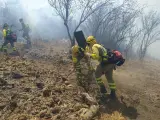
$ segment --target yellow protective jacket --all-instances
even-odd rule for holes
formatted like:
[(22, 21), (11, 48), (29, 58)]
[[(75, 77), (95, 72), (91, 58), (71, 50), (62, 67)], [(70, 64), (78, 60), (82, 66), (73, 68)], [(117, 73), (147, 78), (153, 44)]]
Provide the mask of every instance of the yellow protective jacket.
[(3, 29), (3, 37), (6, 38), (7, 34), (7, 33), (6, 29)]
[(92, 49), (88, 46), (86, 46), (85, 52), (92, 53)]
[(107, 51), (102, 45), (98, 44), (94, 44), (92, 47), (92, 51), (91, 58), (95, 60), (98, 60), (100, 62), (104, 61), (108, 61), (108, 58)]
[(82, 56), (80, 52), (80, 51), (76, 52), (72, 52), (72, 59), (73, 63), (76, 63), (80, 61), (81, 58), (82, 60)]
[[(72, 59), (73, 63), (77, 63), (78, 62), (84, 57), (80, 51), (76, 52), (77, 53), (73, 52), (72, 53)], [(82, 48), (83, 53), (84, 52), (88, 52), (91, 53), (91, 51), (89, 47), (87, 45), (84, 51)]]
[(5, 39), (9, 36), (11, 35), (11, 31), (8, 27), (8, 29), (3, 29), (3, 38)]

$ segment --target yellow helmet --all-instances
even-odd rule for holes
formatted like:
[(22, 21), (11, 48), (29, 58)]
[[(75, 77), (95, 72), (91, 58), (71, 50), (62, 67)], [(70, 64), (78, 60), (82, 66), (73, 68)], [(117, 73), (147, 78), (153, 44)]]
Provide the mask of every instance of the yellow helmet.
[(79, 52), (79, 46), (78, 45), (74, 45), (72, 48), (72, 53), (74, 54)]
[(86, 40), (87, 43), (94, 43), (92, 42), (96, 43), (96, 40), (94, 36), (89, 36)]

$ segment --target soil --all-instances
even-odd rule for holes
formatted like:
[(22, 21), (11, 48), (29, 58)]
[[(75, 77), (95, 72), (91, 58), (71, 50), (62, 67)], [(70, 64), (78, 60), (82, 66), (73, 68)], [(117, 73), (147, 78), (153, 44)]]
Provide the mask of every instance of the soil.
[[(33, 43), (33, 48), (30, 50), (25, 50), (23, 45), (17, 44), (17, 49), (18, 47), (20, 53), (20, 57), (6, 56), (0, 53), (0, 120), (82, 120), (81, 114), (83, 114), (79, 112), (85, 109), (90, 109), (93, 105), (89, 104), (83, 99), (83, 95), (86, 91), (81, 87), (77, 86), (75, 73), (72, 62), (68, 57), (69, 45), (66, 41), (61, 43), (59, 42), (47, 42), (37, 41)], [(98, 120), (160, 120), (160, 88), (159, 90), (160, 82), (160, 61), (151, 60), (147, 60), (143, 62), (135, 61), (127, 61), (123, 66), (118, 68), (114, 73), (114, 78), (116, 82), (117, 88), (117, 98), (113, 100), (107, 97), (103, 103), (101, 101), (98, 106), (99, 106), (99, 110), (95, 115), (87, 119)], [(94, 98), (94, 93), (87, 93)], [(107, 84), (106, 80), (103, 81)]]

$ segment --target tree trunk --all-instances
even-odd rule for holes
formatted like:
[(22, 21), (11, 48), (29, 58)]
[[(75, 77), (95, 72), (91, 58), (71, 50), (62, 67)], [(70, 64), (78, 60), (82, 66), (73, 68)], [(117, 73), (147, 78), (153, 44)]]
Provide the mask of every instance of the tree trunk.
[(67, 24), (65, 24), (67, 30), (68, 36), (70, 40), (71, 44), (71, 47), (75, 45), (75, 41), (72, 37), (70, 33), (69, 28)]
[(147, 48), (143, 48), (140, 52), (140, 60), (142, 60), (143, 61), (145, 57), (147, 52)]

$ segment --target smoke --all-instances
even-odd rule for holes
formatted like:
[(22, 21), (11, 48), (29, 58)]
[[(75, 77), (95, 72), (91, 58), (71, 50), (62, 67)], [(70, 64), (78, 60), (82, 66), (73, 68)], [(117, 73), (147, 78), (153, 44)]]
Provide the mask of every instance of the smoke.
[[(6, 22), (10, 24), (14, 24), (14, 25), (13, 29), (18, 32), (17, 33), (20, 39), (21, 39), (22, 34), (17, 30), (21, 29), (21, 25), (19, 22), (19, 18), (23, 18), (25, 22), (25, 23), (29, 24), (29, 25), (31, 29), (31, 36), (33, 39), (40, 38), (50, 40), (57, 39), (61, 39), (65, 37), (67, 37), (66, 28), (65, 28), (62, 20), (57, 16), (56, 15), (52, 7), (48, 4), (48, 0), (0, 0), (0, 26), (1, 26)], [(158, 10), (156, 11), (160, 12), (160, 7), (159, 9), (160, 2), (159, 2), (156, 0), (138, 0), (139, 4), (143, 6), (147, 6), (149, 11), (149, 9), (151, 9)], [(160, 42), (157, 42), (150, 47), (149, 51), (148, 51), (150, 55), (156, 57), (156, 58), (160, 58), (159, 52), (157, 51), (160, 51), (159, 45), (160, 47)], [(1, 37), (1, 32), (0, 34), (0, 39)]]
[(46, 0), (0, 0), (0, 6), (1, 8), (0, 12), (2, 13), (1, 16), (0, 24), (2, 25), (6, 22), (10, 24), (10, 25), (13, 24), (14, 26), (14, 28), (12, 29), (16, 30), (20, 37), (21, 35), (21, 34), (18, 30), (21, 29), (21, 26), (19, 22), (19, 18), (23, 18), (25, 23), (29, 25), (31, 29), (31, 33), (30, 33), (32, 38), (39, 38), (51, 40), (52, 39), (61, 39), (67, 36), (65, 28), (62, 21), (56, 16), (53, 10), (48, 3), (48, 1)]
[[(145, 9), (147, 13), (149, 10), (156, 10), (159, 14), (160, 12), (160, 6), (159, 8), (160, 4), (160, 1), (158, 0), (138, 0), (138, 2), (142, 5), (148, 7)], [(160, 59), (160, 54), (159, 53), (160, 49), (159, 45), (160, 47), (160, 40), (158, 40), (158, 41), (151, 45), (148, 51), (148, 54), (153, 57), (159, 59)]]

